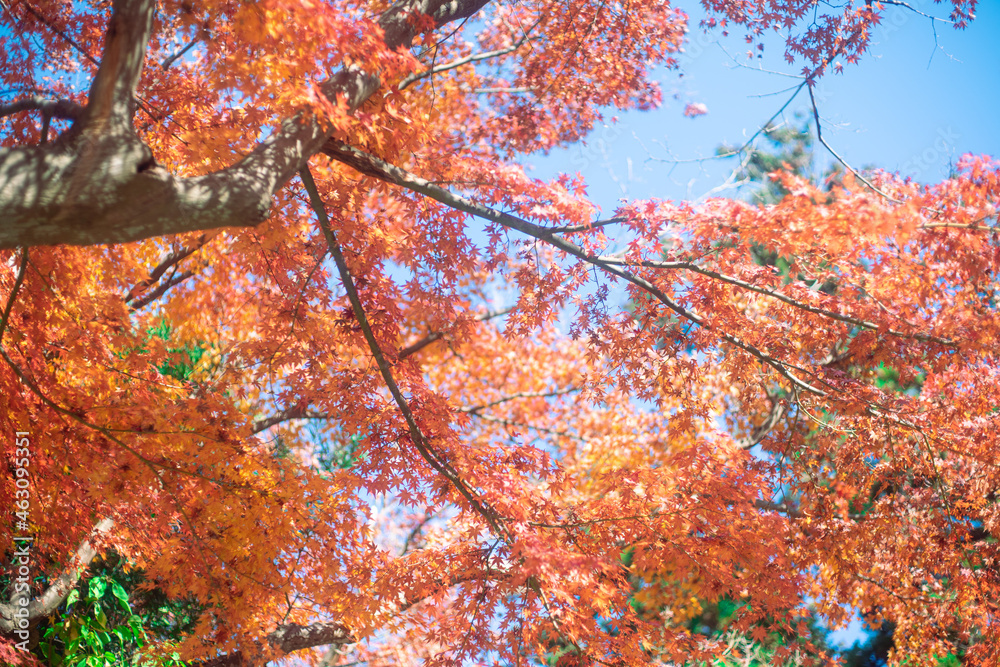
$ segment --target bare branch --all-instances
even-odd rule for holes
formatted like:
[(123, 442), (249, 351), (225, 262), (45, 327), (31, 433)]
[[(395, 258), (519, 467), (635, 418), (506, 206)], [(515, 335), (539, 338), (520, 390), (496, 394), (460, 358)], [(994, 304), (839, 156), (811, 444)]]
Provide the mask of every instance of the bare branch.
[(846, 161), (825, 139), (822, 134), (821, 121), (818, 108), (811, 84), (808, 89), (811, 106), (816, 126), (817, 139), (831, 154), (840, 164), (865, 185), (874, 192), (878, 194), (890, 202), (898, 204), (903, 202), (892, 197), (874, 185), (864, 176)]
[(878, 0), (879, 4), (891, 6), (897, 6), (902, 7), (921, 16), (929, 19), (933, 22), (940, 22), (954, 25), (955, 22), (950, 20), (934, 16), (921, 11), (906, 2), (899, 0)]

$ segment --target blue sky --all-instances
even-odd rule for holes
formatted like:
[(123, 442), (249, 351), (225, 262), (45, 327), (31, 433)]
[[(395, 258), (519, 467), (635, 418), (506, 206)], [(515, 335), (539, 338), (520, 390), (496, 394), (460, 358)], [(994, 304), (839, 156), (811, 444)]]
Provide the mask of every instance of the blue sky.
[[(845, 65), (842, 74), (827, 74), (819, 83), (816, 91), (826, 140), (854, 167), (878, 166), (928, 183), (946, 177), (951, 164), (963, 153), (1000, 155), (1000, 48), (994, 40), (1000, 32), (1000, 3), (988, 0), (979, 4), (976, 20), (961, 32), (942, 22), (936, 24), (902, 7), (887, 7), (882, 25), (876, 29), (870, 53), (857, 65)], [(791, 92), (779, 93), (798, 81), (752, 67), (799, 75), (803, 64), (786, 65), (782, 39), (769, 41), (763, 58), (748, 61), (741, 32), (723, 38), (718, 30), (706, 34), (696, 26), (704, 12), (694, 0), (676, 0), (693, 20), (680, 72), (660, 70), (655, 74), (664, 91), (664, 105), (656, 111), (620, 113), (618, 122), (599, 126), (585, 143), (529, 159), (535, 177), (548, 178), (560, 172), (583, 174), (592, 198), (606, 212), (612, 211), (620, 199), (696, 199), (721, 183), (737, 163), (731, 160), (694, 163), (669, 162), (712, 156), (720, 143), (740, 145), (784, 104)], [(913, 0), (910, 5), (926, 13), (946, 17), (949, 3)], [(708, 107), (708, 115), (690, 119), (681, 114), (687, 102), (702, 102)], [(795, 111), (808, 111), (808, 97), (803, 91), (782, 117), (794, 123)], [(831, 159), (823, 147), (818, 148), (821, 163)]]

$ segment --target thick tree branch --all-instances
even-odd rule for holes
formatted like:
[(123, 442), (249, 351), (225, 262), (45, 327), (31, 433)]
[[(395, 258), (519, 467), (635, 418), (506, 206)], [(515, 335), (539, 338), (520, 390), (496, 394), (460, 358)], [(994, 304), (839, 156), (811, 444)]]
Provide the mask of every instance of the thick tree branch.
[(75, 120), (82, 116), (84, 107), (70, 100), (61, 99), (53, 100), (38, 96), (32, 96), (4, 105), (0, 105), (0, 117), (4, 117), (25, 111), (40, 111), (45, 117)]
[(135, 108), (135, 94), (142, 68), (156, 5), (155, 0), (114, 0), (112, 15), (106, 32), (103, 52), (97, 74), (92, 83), (85, 112), (81, 121), (85, 127), (110, 123), (130, 125)]
[[(88, 538), (79, 545), (68, 568), (38, 597), (28, 603), (28, 622), (51, 614), (63, 602), (87, 568), (100, 551), (99, 546), (100, 539), (111, 531), (114, 521), (108, 517), (99, 521)], [(16, 607), (22, 606), (19, 601), (19, 596), (13, 596), (10, 604), (0, 603), (0, 632), (9, 633), (15, 631), (15, 615)]]
[[(117, 123), (123, 118), (131, 119), (134, 90), (141, 67), (155, 0), (116, 0), (103, 56), (84, 115), (61, 139), (49, 145), (0, 149), (0, 248), (64, 243), (78, 245), (126, 242), (168, 234), (258, 224), (268, 218), (272, 197), (328, 139), (331, 131), (312, 115), (303, 114), (287, 119), (245, 159), (221, 171), (199, 177), (179, 178), (155, 164), (150, 149), (139, 140), (129, 122), (126, 127)], [(488, 0), (402, 0), (385, 12), (379, 20), (387, 49), (407, 48), (417, 33), (419, 22), (412, 20), (414, 14), (430, 15), (438, 26), (474, 15)], [(331, 101), (344, 101), (351, 112), (364, 103), (381, 85), (378, 75), (350, 64), (318, 87)]]
[[(346, 627), (338, 623), (315, 623), (308, 625), (289, 624), (281, 626), (267, 637), (267, 642), (285, 654), (304, 649), (328, 645), (340, 646), (353, 643), (357, 641)], [(254, 664), (241, 650), (203, 661), (188, 663), (193, 667), (249, 667)]]

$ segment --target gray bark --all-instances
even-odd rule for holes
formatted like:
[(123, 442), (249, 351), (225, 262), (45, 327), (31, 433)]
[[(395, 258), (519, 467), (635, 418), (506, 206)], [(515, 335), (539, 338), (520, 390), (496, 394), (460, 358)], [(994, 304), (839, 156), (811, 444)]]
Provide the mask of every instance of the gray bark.
[[(128, 242), (161, 235), (236, 226), (253, 226), (268, 219), (273, 196), (330, 137), (312, 117), (304, 115), (287, 119), (243, 160), (210, 175), (181, 179), (155, 163), (153, 154), (134, 132), (135, 93), (151, 29), (156, 0), (115, 0), (100, 64), (85, 107), (71, 128), (51, 144), (0, 149), (0, 248), (56, 244), (83, 245)], [(382, 15), (379, 22), (389, 49), (408, 48), (417, 31), (410, 15), (415, 12), (431, 15), (438, 26), (474, 15), (488, 0), (400, 0)], [(319, 86), (331, 101), (345, 95), (350, 109), (357, 109), (382, 85), (377, 75), (356, 65), (345, 67)]]
[[(80, 544), (73, 558), (69, 568), (58, 577), (41, 595), (27, 603), (27, 620), (31, 623), (54, 612), (76, 586), (81, 576), (100, 551), (96, 542), (112, 529), (113, 519), (105, 518), (98, 523), (87, 540)], [(15, 630), (15, 612), (18, 607), (23, 607), (24, 595), (12, 594), (10, 603), (0, 603), (0, 633), (9, 634)]]
[[(281, 626), (267, 637), (268, 642), (285, 654), (300, 650), (322, 646), (340, 646), (357, 642), (347, 628), (337, 623), (315, 623), (306, 626), (295, 624), (288, 624)], [(242, 651), (236, 651), (208, 660), (192, 663), (192, 667), (249, 667), (254, 663)]]

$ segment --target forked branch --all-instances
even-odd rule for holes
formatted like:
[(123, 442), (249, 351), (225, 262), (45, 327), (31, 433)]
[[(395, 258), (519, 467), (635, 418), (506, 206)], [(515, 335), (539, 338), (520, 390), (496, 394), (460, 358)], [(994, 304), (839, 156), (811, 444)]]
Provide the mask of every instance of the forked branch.
[(391, 367), (382, 351), (369, 322), (335, 233), (329, 223), (329, 218), (307, 164), (300, 175), (309, 195), (311, 205), (318, 218), (324, 235), (341, 277), (356, 319), (383, 378), (385, 384), (406, 421), (411, 441), (414, 446), (431, 467), (448, 480), (476, 513), (480, 515), (498, 536), (509, 538), (508, 532), (502, 524), (500, 516), (468, 486), (449, 462), (426, 438), (419, 427), (407, 401), (395, 380)]
[[(662, 290), (647, 280), (607, 261), (558, 235), (556, 230), (538, 225), (518, 217), (475, 202), (452, 192), (365, 152), (332, 139), (322, 148), (325, 154), (367, 175), (414, 191), (456, 209), (535, 238), (634, 285), (652, 296), (683, 319), (700, 326), (706, 326), (705, 319), (672, 299)], [(768, 354), (728, 332), (718, 330), (718, 336), (726, 342), (744, 351), (775, 370), (798, 388), (819, 396), (824, 396), (828, 393), (810, 384), (796, 375), (789, 364)]]

